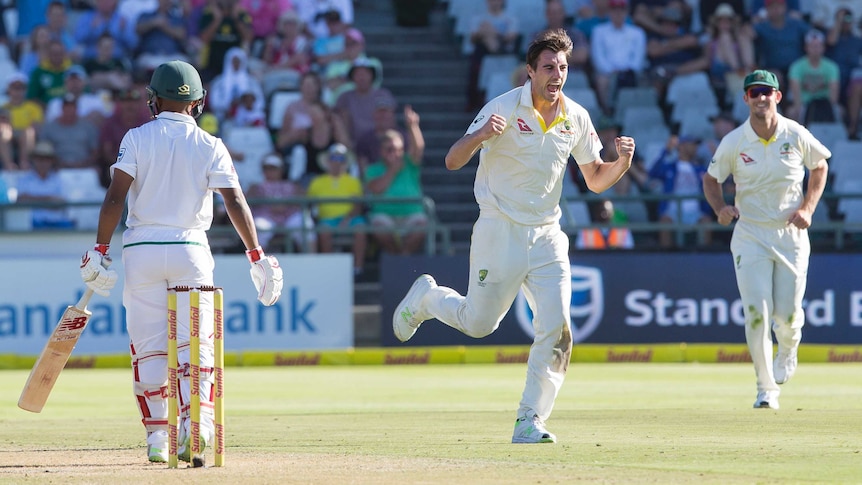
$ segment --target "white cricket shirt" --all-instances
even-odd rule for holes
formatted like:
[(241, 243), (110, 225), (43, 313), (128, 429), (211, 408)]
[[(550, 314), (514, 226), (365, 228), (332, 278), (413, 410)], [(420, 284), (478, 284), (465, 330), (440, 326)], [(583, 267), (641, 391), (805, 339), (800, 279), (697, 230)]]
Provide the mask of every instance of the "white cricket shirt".
[(564, 95), (560, 114), (548, 128), (532, 103), (530, 81), (523, 86), (516, 88), (492, 100), (485, 105), (468, 128), (466, 134), (471, 134), (485, 124), (492, 114), (496, 113), (509, 119), (503, 133), (486, 141), (482, 145), (474, 188), (475, 197), (482, 213), (501, 213), (517, 223), (527, 225), (541, 225), (559, 221), (561, 214), (559, 203), (569, 155), (573, 156), (579, 165), (588, 164), (600, 159), (601, 144), (586, 109)]
[(205, 231), (210, 228), (213, 217), (213, 188), (241, 188), (229, 152), (222, 141), (199, 128), (192, 117), (181, 113), (163, 112), (154, 120), (128, 131), (122, 140), (116, 162), (112, 165), (111, 170), (122, 170), (134, 178), (128, 197), (127, 231), (124, 236), (124, 244), (167, 239), (206, 243)]
[(814, 169), (819, 161), (831, 157), (831, 152), (805, 128), (796, 122), (779, 115), (776, 131), (771, 140), (762, 140), (754, 131), (750, 124), (750, 118), (722, 139), (708, 168), (708, 173), (722, 183), (732, 174), (736, 189), (735, 204), (740, 213), (739, 220), (760, 224), (785, 226), (791, 214), (799, 208), (804, 196), (802, 184), (806, 168)]

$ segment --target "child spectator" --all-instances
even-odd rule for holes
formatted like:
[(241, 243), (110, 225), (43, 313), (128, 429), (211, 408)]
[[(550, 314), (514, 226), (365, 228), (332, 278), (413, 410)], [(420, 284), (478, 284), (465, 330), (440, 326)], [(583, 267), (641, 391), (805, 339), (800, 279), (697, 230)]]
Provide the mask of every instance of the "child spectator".
[(225, 55), (223, 72), (212, 81), (211, 89), (208, 95), (208, 104), (213, 113), (222, 121), (233, 116), (235, 108), (239, 103), (241, 95), (248, 92), (254, 93), (255, 99), (254, 109), (261, 111), (265, 110), (265, 101), (261, 83), (248, 71), (248, 58), (246, 53), (242, 48), (234, 47), (229, 49)]

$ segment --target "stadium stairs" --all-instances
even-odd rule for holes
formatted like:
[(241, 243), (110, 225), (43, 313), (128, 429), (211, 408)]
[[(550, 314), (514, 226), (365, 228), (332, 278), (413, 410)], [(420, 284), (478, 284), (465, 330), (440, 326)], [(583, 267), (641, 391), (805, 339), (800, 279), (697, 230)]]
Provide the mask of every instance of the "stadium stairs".
[[(445, 168), (444, 160), (446, 152), (453, 142), (462, 136), (475, 113), (465, 112), (468, 60), (460, 52), (460, 40), (453, 37), (451, 21), (446, 15), (446, 4), (440, 1), (432, 13), (428, 27), (399, 27), (396, 23), (391, 0), (357, 0), (355, 4), (355, 26), (365, 34), (367, 55), (380, 58), (383, 66), (383, 85), (393, 93), (399, 102), (398, 120), (403, 123), (403, 106), (409, 104), (419, 114), (426, 143), (422, 180), (425, 193), (435, 201), (440, 222), (450, 227), (452, 234), (452, 250), (457, 253), (467, 253), (472, 225), (479, 213), (473, 196), (472, 186), (476, 168), (475, 160), (459, 171), (451, 172)], [(368, 281), (356, 282), (354, 292), (354, 325), (356, 346), (380, 346), (382, 331), (389, 331), (388, 319), (381, 315), (379, 278), (375, 277)]]

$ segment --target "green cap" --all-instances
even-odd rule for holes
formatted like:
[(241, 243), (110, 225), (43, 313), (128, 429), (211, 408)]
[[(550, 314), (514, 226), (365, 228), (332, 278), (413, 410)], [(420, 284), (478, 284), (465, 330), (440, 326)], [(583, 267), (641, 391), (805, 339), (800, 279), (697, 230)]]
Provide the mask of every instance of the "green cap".
[(753, 85), (761, 85), (770, 87), (777, 90), (779, 89), (779, 84), (777, 78), (773, 73), (766, 70), (756, 70), (746, 76), (744, 80), (744, 90), (746, 90)]
[(206, 93), (203, 88), (200, 76), (196, 69), (191, 65), (183, 61), (175, 60), (160, 65), (154, 70), (149, 87), (158, 97), (181, 101), (193, 101), (203, 98)]

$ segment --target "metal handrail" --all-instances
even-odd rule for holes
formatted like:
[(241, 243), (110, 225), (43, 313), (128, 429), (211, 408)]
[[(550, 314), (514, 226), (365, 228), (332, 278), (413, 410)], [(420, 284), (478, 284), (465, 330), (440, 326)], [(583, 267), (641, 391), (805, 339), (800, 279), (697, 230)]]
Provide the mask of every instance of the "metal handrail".
[[(445, 254), (451, 254), (451, 231), (449, 227), (439, 223), (434, 202), (430, 197), (387, 197), (370, 195), (358, 197), (330, 197), (324, 198), (296, 197), (274, 198), (247, 198), (249, 205), (263, 205), (267, 204), (282, 205), (300, 205), (303, 215), (313, 221), (314, 208), (322, 203), (359, 203), (363, 204), (384, 203), (421, 203), (428, 221), (424, 231), (426, 235), (425, 251), (427, 255), (435, 255), (439, 251)], [(310, 231), (316, 233), (325, 231), (333, 234), (380, 233), (406, 234), (414, 230), (401, 227), (392, 228), (361, 226), (341, 228), (320, 227), (316, 225), (310, 228), (304, 225), (299, 228), (273, 228), (272, 233), (282, 235), (288, 235), (299, 232), (302, 240), (306, 242), (305, 252), (312, 252), (312, 248), (308, 247), (307, 235)], [(63, 202), (33, 201), (8, 204), (0, 204), (0, 228), (6, 228), (6, 212), (10, 210), (33, 208), (60, 209), (74, 207), (99, 207), (102, 201), (78, 202)], [(213, 235), (236, 235), (232, 227), (218, 225), (214, 224), (208, 232)], [(71, 231), (85, 231), (81, 229), (55, 229), (59, 233)], [(284, 248), (292, 250), (288, 240)]]

